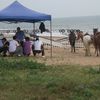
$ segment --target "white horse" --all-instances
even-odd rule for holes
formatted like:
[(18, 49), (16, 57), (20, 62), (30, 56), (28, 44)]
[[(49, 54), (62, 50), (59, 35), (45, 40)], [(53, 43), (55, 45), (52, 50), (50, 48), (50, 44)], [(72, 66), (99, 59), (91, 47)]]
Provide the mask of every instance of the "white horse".
[(78, 32), (77, 34), (76, 32), (78, 39), (77, 37), (77, 41), (79, 39), (81, 39), (84, 45), (85, 49), (85, 56), (91, 56), (90, 50), (90, 46), (93, 42), (92, 38), (90, 37), (92, 36), (87, 33), (83, 34), (83, 32)]
[(87, 34), (88, 35), (84, 35), (83, 38), (83, 42), (85, 49), (85, 56), (91, 56), (90, 50), (90, 46), (92, 42), (91, 36)]

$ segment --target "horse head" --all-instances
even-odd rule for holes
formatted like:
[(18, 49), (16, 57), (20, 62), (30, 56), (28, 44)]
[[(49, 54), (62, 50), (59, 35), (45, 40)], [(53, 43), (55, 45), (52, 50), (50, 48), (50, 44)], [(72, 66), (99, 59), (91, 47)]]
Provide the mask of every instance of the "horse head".
[(78, 31), (77, 33), (76, 31), (77, 39), (77, 40), (81, 39), (83, 42), (83, 32), (82, 31)]

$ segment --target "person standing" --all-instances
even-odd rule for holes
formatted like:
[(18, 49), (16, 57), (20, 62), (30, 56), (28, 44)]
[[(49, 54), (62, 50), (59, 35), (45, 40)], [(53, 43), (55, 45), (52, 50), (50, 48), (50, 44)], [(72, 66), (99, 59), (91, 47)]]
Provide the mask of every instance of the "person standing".
[(45, 24), (42, 22), (41, 21), (39, 28), (41, 32), (41, 33), (45, 32), (46, 28), (45, 30)]
[(15, 35), (16, 36), (16, 40), (20, 42), (21, 42), (25, 39), (25, 35), (24, 32), (19, 28), (21, 27), (17, 27), (17, 31)]

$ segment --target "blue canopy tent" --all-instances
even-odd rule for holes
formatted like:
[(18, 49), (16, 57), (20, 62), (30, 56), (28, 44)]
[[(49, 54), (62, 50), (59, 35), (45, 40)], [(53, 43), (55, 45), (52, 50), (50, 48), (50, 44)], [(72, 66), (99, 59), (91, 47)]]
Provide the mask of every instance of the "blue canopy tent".
[[(0, 20), (1, 22), (5, 21), (14, 23), (21, 22), (26, 22), (33, 23), (41, 21), (50, 21), (50, 28), (51, 32), (52, 30), (51, 15), (48, 15), (43, 13), (37, 12), (26, 7), (21, 4), (17, 1), (14, 2), (7, 7), (0, 11)], [(52, 55), (52, 31), (51, 33), (51, 37), (50, 35), (51, 39), (50, 38), (51, 41), (51, 57)], [(35, 28), (35, 23), (34, 26)]]
[(21, 4), (18, 2), (16, 1), (14, 2), (7, 7), (0, 11), (0, 21), (4, 21), (15, 22), (29, 22), (34, 23), (40, 21), (52, 20), (51, 19), (51, 15), (49, 15), (42, 13), (37, 12), (32, 10), (25, 7)]

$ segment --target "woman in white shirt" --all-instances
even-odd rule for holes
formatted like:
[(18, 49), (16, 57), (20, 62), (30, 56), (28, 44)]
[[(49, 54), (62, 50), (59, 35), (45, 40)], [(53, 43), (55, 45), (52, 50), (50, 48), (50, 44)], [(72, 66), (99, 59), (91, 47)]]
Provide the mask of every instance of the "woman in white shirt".
[(44, 47), (42, 41), (39, 40), (39, 37), (36, 37), (36, 39), (33, 44), (32, 48), (34, 56), (36, 56), (37, 52), (38, 54), (41, 53), (42, 53), (42, 57), (44, 57)]
[(18, 42), (16, 40), (16, 36), (13, 36), (13, 41), (12, 39), (9, 43), (9, 52), (11, 56), (13, 56), (17, 48), (17, 46), (19, 46)]

